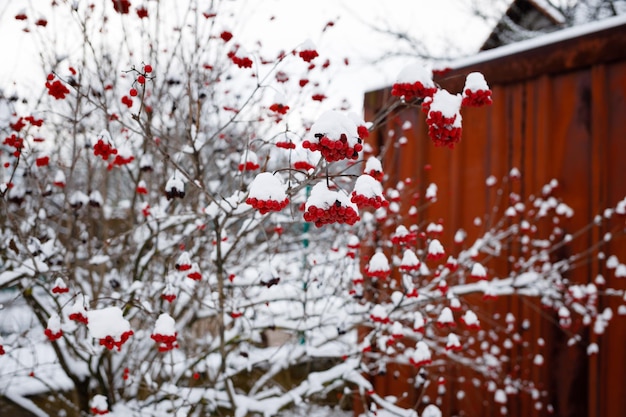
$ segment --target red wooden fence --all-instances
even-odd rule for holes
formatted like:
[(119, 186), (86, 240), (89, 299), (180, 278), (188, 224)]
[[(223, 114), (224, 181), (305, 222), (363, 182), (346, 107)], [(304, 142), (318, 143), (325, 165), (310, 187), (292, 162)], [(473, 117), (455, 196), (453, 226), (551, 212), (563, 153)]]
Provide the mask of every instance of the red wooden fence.
[[(486, 228), (492, 219), (501, 217), (506, 206), (502, 200), (511, 190), (524, 198), (541, 192), (541, 187), (555, 177), (559, 182), (558, 195), (576, 212), (575, 217), (562, 226), (566, 233), (573, 233), (593, 223), (594, 217), (626, 196), (626, 20), (619, 18), (586, 32), (579, 29), (553, 34), (537, 47), (513, 46), (511, 54), (502, 54), (496, 50), (480, 54), (463, 66), (455, 68), (438, 82), (453, 93), (461, 91), (466, 73), (481, 71), (492, 88), (494, 104), (489, 108), (467, 109), (463, 111), (463, 139), (453, 150), (435, 147), (428, 137), (423, 114), (416, 108), (401, 109), (388, 116), (382, 126), (371, 136), (370, 145), (384, 149), (383, 167), (388, 177), (387, 184), (394, 184), (410, 177), (422, 195), (430, 182), (436, 182), (439, 188), (438, 202), (419, 214), (418, 221), (444, 219), (446, 228), (442, 242), (452, 242), (454, 231), (461, 227), (468, 232), (470, 240)], [(556, 325), (549, 314), (537, 311), (540, 304), (509, 296), (490, 305), (492, 310), (482, 314), (512, 312), (531, 317), (530, 327), (521, 333), (522, 341), (513, 350), (510, 373), (534, 380), (539, 391), (554, 407), (554, 416), (620, 417), (626, 415), (626, 317), (615, 317), (603, 335), (586, 332), (580, 343), (568, 347), (568, 335)], [(450, 376), (446, 394), (439, 396), (445, 415), (498, 416), (501, 411), (483, 385), (475, 384), (471, 371), (451, 365), (443, 371)], [(613, 227), (620, 231), (602, 251), (616, 254), (622, 262), (626, 262), (626, 240), (624, 236), (624, 217), (604, 226), (587, 228), (572, 244), (571, 252), (579, 252), (594, 245)], [(386, 375), (373, 378), (378, 392), (384, 395), (404, 396), (403, 405), (415, 405), (418, 396), (411, 388), (412, 369), (401, 368), (401, 375), (389, 370)], [(593, 282), (599, 273), (606, 279), (607, 287), (626, 289), (626, 279), (617, 279), (594, 250), (582, 259), (571, 280), (581, 283)], [(509, 398), (508, 416), (549, 416), (547, 408), (537, 410), (530, 394)], [(365, 94), (365, 120), (371, 120), (392, 101), (389, 88)], [(522, 171), (520, 182), (485, 187), (485, 180), (490, 174), (501, 180), (515, 167)], [(505, 277), (513, 267), (504, 256), (489, 264), (491, 271)], [(616, 314), (620, 300), (606, 301), (601, 297), (601, 308), (611, 307)], [(601, 347), (598, 355), (587, 355), (586, 347), (596, 341)], [(533, 353), (540, 353), (547, 359), (543, 366), (532, 365)], [(507, 247), (504, 253), (515, 253), (519, 248)], [(397, 145), (397, 139), (404, 136), (407, 144)], [(537, 346), (537, 338), (545, 339), (545, 346)], [(461, 390), (466, 394), (461, 398), (456, 394)], [(412, 129), (404, 129), (408, 120)], [(476, 227), (475, 218), (482, 220)], [(467, 413), (459, 413), (461, 406)]]

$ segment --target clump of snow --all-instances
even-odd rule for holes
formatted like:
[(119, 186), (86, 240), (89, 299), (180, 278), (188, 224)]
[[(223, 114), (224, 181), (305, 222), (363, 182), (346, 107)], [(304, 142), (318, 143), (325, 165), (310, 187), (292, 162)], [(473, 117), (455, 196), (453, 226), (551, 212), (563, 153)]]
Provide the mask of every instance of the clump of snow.
[(279, 177), (268, 172), (264, 172), (257, 175), (250, 185), (249, 197), (255, 198), (261, 200), (267, 200), (282, 201), (287, 197), (282, 180)]
[(425, 324), (425, 320), (423, 314), (419, 311), (415, 311), (414, 314), (414, 319), (413, 330), (418, 332), (422, 332), (424, 329)]
[(469, 310), (467, 310), (461, 318), (461, 320), (468, 328), (472, 329), (476, 329), (480, 328), (480, 322), (477, 316), (473, 311)]
[(131, 329), (130, 323), (123, 316), (122, 310), (118, 307), (108, 307), (97, 310), (92, 310), (87, 312), (88, 320), (88, 328), (92, 337), (98, 339), (103, 339), (110, 335), (116, 341), (120, 340), (122, 335)]
[(428, 201), (432, 201), (432, 202), (436, 201), (438, 188), (436, 184), (435, 183), (431, 183), (427, 188), (425, 195), (425, 197)]
[(365, 172), (371, 175), (371, 172), (381, 172), (383, 171), (381, 161), (377, 158), (373, 156), (370, 156), (367, 160), (365, 165), (364, 172)]
[(426, 406), (422, 412), (421, 417), (442, 417), (442, 412), (437, 406), (433, 404), (430, 404)]
[(323, 136), (335, 141), (341, 140), (342, 135), (345, 135), (349, 145), (353, 147), (359, 143), (358, 126), (347, 116), (341, 112), (332, 110), (323, 113), (311, 127), (308, 139), (310, 143), (319, 143), (319, 139)]
[(103, 395), (97, 394), (91, 399), (90, 404), (91, 409), (94, 414), (103, 414), (107, 413), (108, 409), (108, 402), (107, 398)]
[(165, 187), (166, 194), (169, 196), (182, 197), (184, 196), (184, 192), (185, 186), (183, 181), (180, 175), (173, 174), (168, 180)]
[(57, 333), (62, 330), (61, 329), (61, 320), (59, 315), (58, 314), (55, 314), (51, 315), (47, 322), (47, 329), (48, 329), (53, 333)]
[(432, 70), (428, 68), (422, 64), (418, 63), (412, 63), (403, 68), (398, 75), (396, 81), (398, 83), (405, 83), (412, 84), (416, 82), (420, 82), (425, 88), (436, 88), (435, 84), (432, 78)]
[(445, 255), (445, 251), (443, 246), (439, 240), (437, 239), (433, 239), (429, 244), (428, 249), (428, 253), (427, 258), (430, 259), (440, 259)]
[(166, 313), (160, 314), (155, 323), (154, 329), (154, 333), (164, 335), (176, 335), (175, 321), (170, 315)]
[(403, 254), (400, 267), (401, 270), (414, 270), (419, 268), (420, 262), (416, 254), (410, 249), (406, 249)]
[(461, 118), (460, 111), (462, 100), (462, 96), (458, 94), (452, 94), (445, 90), (438, 90), (433, 97), (433, 99), (430, 105), (430, 112), (440, 112), (445, 119), (454, 119), (452, 125), (455, 127), (461, 127)]
[(486, 182), (485, 180), (486, 185), (490, 187), (495, 185), (497, 182), (497, 180), (495, 176), (491, 175), (488, 178), (487, 176)]
[(424, 341), (418, 341), (415, 348), (414, 352), (410, 358), (410, 362), (415, 366), (422, 366), (430, 363), (432, 359), (430, 348), (428, 346)]
[(466, 78), (465, 85), (462, 91), (469, 90), (474, 92), (482, 90), (483, 91), (489, 90), (489, 88), (483, 74), (479, 72), (473, 72), (468, 74)]
[(454, 318), (452, 311), (449, 307), (444, 307), (441, 311), (437, 319), (437, 325), (441, 327), (449, 326), (451, 327), (455, 325)]
[(454, 333), (449, 333), (447, 339), (446, 346), (446, 350), (452, 350), (454, 351), (459, 350), (463, 347), (458, 336)]
[(354, 188), (354, 192), (358, 194), (369, 198), (378, 197), (383, 197), (383, 191), (382, 184), (375, 179), (371, 176), (367, 174), (363, 174), (358, 177), (355, 183)]
[(499, 389), (495, 391), (494, 400), (496, 403), (501, 404), (506, 404), (507, 402), (507, 398), (505, 390)]
[(473, 264), (471, 272), (471, 277), (475, 279), (478, 279), (483, 280), (487, 278), (487, 273), (483, 265), (477, 262)]
[(324, 182), (319, 182), (311, 189), (311, 193), (306, 202), (305, 206), (305, 210), (307, 210), (312, 206), (323, 209), (323, 210), (327, 209), (338, 201), (343, 206), (351, 207), (358, 212), (358, 207), (350, 201), (347, 194), (342, 191), (336, 191), (330, 190)]

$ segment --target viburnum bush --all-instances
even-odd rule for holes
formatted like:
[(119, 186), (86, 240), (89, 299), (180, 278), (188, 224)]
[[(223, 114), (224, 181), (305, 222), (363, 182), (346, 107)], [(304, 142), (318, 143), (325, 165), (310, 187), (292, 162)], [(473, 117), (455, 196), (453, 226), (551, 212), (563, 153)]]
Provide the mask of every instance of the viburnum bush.
[[(475, 242), (464, 242), (464, 231), (457, 232), (455, 242), (441, 242), (443, 223), (413, 224), (409, 215), (419, 207), (403, 208), (400, 196), (413, 192), (409, 183), (387, 185), (380, 157), (367, 142), (368, 132), (378, 127), (343, 109), (327, 108), (324, 85), (333, 64), (309, 39), (273, 54), (239, 38), (227, 3), (209, 2), (206, 8), (176, 1), (177, 14), (169, 14), (166, 3), (111, 0), (99, 3), (54, 2), (46, 22), (64, 22), (63, 30), (75, 35), (75, 49), (46, 41), (52, 25), (42, 24), (37, 11), (26, 10), (15, 16), (29, 32), (38, 33), (50, 60), (43, 62), (39, 100), (13, 100), (5, 103), (10, 119), (2, 128), (0, 195), (2, 199), (0, 269), (0, 393), (7, 403), (37, 415), (46, 415), (42, 396), (69, 415), (167, 416), (176, 415), (272, 415), (311, 403), (413, 416), (418, 408), (426, 415), (437, 416), (438, 406), (425, 400), (408, 408), (377, 392), (370, 378), (396, 363), (412, 369), (415, 389), (424, 388), (430, 379), (440, 381), (437, 366), (447, 361), (465, 365), (488, 380), (496, 403), (515, 389), (532, 389), (520, 379), (508, 377), (483, 328), (481, 306), (465, 296), (477, 296), (485, 300), (516, 294), (540, 298), (543, 305), (558, 314), (560, 326), (580, 333), (586, 325), (602, 332), (612, 315), (599, 307), (600, 296), (624, 294), (600, 290), (602, 283), (575, 286), (565, 278), (571, 263), (555, 262), (550, 254), (574, 237), (562, 234), (556, 222), (550, 229), (536, 226), (542, 219), (572, 216), (571, 209), (553, 195), (557, 188), (549, 184), (540, 196), (524, 203), (513, 198), (506, 215)], [(427, 113), (428, 132), (435, 144), (453, 147), (461, 139), (461, 108), (491, 104), (491, 93), (481, 74), (469, 74), (465, 90), (455, 95), (439, 88), (425, 68), (412, 66), (403, 71), (392, 91), (401, 105), (419, 104)], [(499, 257), (501, 246), (519, 244), (514, 276), (497, 277), (489, 269), (489, 260)], [(507, 315), (501, 328), (490, 323), (503, 345), (515, 342), (514, 318)], [(625, 200), (597, 217), (599, 223), (626, 214)], [(617, 275), (626, 276), (626, 266), (609, 256), (606, 263)], [(431, 183), (423, 201), (427, 205), (436, 203), (437, 187)]]

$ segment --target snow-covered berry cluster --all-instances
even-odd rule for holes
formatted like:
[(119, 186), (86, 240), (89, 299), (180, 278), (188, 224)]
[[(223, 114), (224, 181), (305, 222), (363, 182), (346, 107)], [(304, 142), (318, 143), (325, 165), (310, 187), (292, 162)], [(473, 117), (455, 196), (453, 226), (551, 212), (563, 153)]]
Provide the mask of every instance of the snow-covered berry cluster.
[(151, 337), (158, 345), (159, 352), (166, 352), (178, 347), (177, 338), (177, 333), (175, 327), (175, 321), (169, 314), (163, 313), (158, 318), (155, 324), (154, 332), (152, 333)]
[(93, 397), (90, 402), (90, 408), (91, 412), (95, 415), (103, 415), (108, 414), (109, 410), (108, 409), (108, 402), (106, 397), (102, 395), (98, 394)]
[(55, 281), (52, 291), (53, 294), (58, 294), (67, 293), (69, 292), (69, 288), (61, 277), (58, 277)]
[(391, 94), (396, 97), (403, 97), (405, 101), (411, 101), (414, 99), (422, 99), (426, 97), (432, 97), (437, 90), (437, 88), (432, 79), (432, 72), (422, 65), (420, 64), (413, 64), (403, 69), (398, 75), (396, 83), (393, 84)]
[(87, 312), (88, 324), (88, 329), (92, 337), (99, 340), (99, 344), (112, 351), (115, 347), (119, 351), (124, 343), (134, 334), (130, 327), (130, 323), (123, 316), (122, 310), (118, 307), (109, 307), (97, 310), (92, 310)]
[(440, 90), (434, 95), (429, 107), (427, 121), (428, 129), (428, 133), (436, 146), (445, 146), (452, 148), (461, 140), (461, 126), (462, 118), (460, 112), (462, 97), (459, 95), (453, 95), (445, 90)]
[(353, 225), (360, 220), (357, 206), (349, 200), (347, 194), (341, 191), (331, 191), (325, 183), (320, 182), (312, 188), (310, 197), (307, 200), (305, 207), (304, 220), (308, 222), (313, 222), (317, 228), (327, 224), (336, 223), (344, 223), (349, 225)]
[(462, 105), (470, 107), (479, 107), (492, 104), (492, 93), (487, 84), (483, 74), (477, 72), (473, 72), (467, 75), (464, 88), (463, 89), (463, 96)]
[(377, 209), (381, 207), (385, 207), (389, 205), (383, 194), (383, 189), (381, 183), (371, 176), (367, 174), (363, 174), (357, 178), (351, 198), (351, 201), (356, 204), (359, 208), (370, 207)]
[(271, 211), (281, 211), (289, 204), (289, 200), (284, 189), (284, 185), (280, 177), (268, 172), (264, 172), (257, 175), (250, 185), (250, 191), (246, 203), (258, 210), (261, 214), (265, 214)]
[(386, 256), (383, 252), (376, 252), (371, 258), (368, 264), (365, 268), (365, 272), (368, 276), (377, 278), (384, 279), (388, 278), (391, 272), (389, 262)]
[(362, 140), (359, 136), (358, 127), (348, 116), (336, 111), (329, 111), (322, 114), (318, 120), (313, 125), (310, 130), (311, 136), (302, 143), (303, 148), (313, 151), (319, 151), (325, 160), (329, 162), (333, 162), (348, 159), (354, 160), (358, 158), (358, 153), (363, 150)]
[(166, 198), (169, 200), (176, 198), (184, 198), (185, 194), (185, 190), (184, 181), (178, 176), (175, 174), (169, 178), (166, 184), (165, 189)]
[(258, 161), (258, 157), (255, 152), (251, 151), (252, 150), (247, 150), (242, 156), (241, 160), (238, 166), (238, 171), (253, 171), (259, 169), (260, 166)]
[(53, 314), (48, 320), (46, 330), (45, 328), (44, 333), (50, 341), (55, 341), (59, 339), (63, 336), (63, 332), (61, 326), (61, 320), (58, 314)]

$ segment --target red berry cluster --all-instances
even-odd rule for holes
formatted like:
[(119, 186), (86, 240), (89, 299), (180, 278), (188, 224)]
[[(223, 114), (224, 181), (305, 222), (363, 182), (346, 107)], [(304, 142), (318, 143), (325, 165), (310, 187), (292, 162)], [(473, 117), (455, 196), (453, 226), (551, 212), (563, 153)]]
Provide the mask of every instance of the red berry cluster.
[(37, 167), (41, 167), (49, 165), (49, 157), (47, 156), (43, 156), (45, 157), (36, 158), (35, 162)]
[(395, 245), (409, 245), (413, 244), (417, 240), (417, 236), (415, 232), (409, 232), (409, 233), (402, 235), (393, 235), (391, 238), (391, 242)]
[(369, 270), (369, 266), (365, 266), (364, 271), (365, 269), (365, 272), (369, 277), (383, 279), (383, 280), (388, 278), (391, 272), (389, 269), (383, 270)]
[(403, 264), (399, 266), (399, 269), (404, 272), (416, 271), (420, 269), (420, 264), (418, 263), (416, 264), (411, 265), (407, 264)]
[(425, 359), (418, 361), (417, 361), (412, 358), (409, 359), (409, 360), (411, 364), (415, 366), (416, 367), (420, 367), (432, 363), (432, 359)]
[(108, 165), (107, 169), (111, 171), (114, 166), (122, 166), (130, 163), (134, 160), (134, 156), (124, 157), (118, 154), (117, 153), (113, 161), (113, 162)]
[(384, 177), (384, 172), (377, 170), (376, 170), (373, 169), (368, 172), (366, 172), (364, 173), (371, 176), (375, 179), (381, 183)]
[(21, 150), (24, 146), (24, 140), (14, 134), (13, 133), (10, 137), (6, 137), (3, 142), (4, 145), (15, 148), (15, 151), (13, 152), (13, 156), (17, 157), (21, 154)]
[(276, 143), (276, 145), (277, 147), (285, 149), (295, 149), (296, 147), (295, 143), (294, 143), (291, 141), (280, 141)]
[(91, 410), (92, 414), (99, 415), (105, 415), (109, 413), (110, 412), (106, 409), (102, 410), (95, 407), (92, 407)]
[(299, 170), (307, 171), (315, 168), (315, 166), (306, 161), (297, 161), (293, 163), (294, 169)]
[(444, 253), (428, 253), (426, 259), (432, 261), (438, 261), (444, 258), (446, 254)]
[(461, 315), (460, 320), (469, 330), (480, 330), (480, 323), (479, 321), (475, 321), (471, 322), (468, 324), (465, 320), (464, 316), (462, 316)]
[(165, 293), (161, 295), (161, 298), (165, 300), (170, 303), (174, 301), (176, 299), (176, 295), (174, 294), (165, 294)]
[(50, 73), (47, 77), (47, 81), (45, 85), (48, 90), (48, 94), (58, 100), (63, 99), (71, 92), (62, 82), (58, 80), (54, 80), (54, 75)]
[(195, 281), (198, 281), (202, 279), (202, 275), (199, 271), (195, 270), (197, 271), (193, 271), (187, 274), (187, 277)]
[(250, 58), (246, 57), (239, 57), (237, 56), (235, 51), (232, 51), (227, 54), (228, 58), (230, 58), (232, 62), (240, 68), (251, 68), (253, 64), (253, 62)]
[(44, 120), (42, 119), (36, 119), (34, 116), (30, 115), (23, 118), (27, 121), (33, 126), (41, 127), (43, 123)]
[(44, 331), (44, 333), (50, 341), (54, 341), (62, 337), (63, 333), (62, 329), (55, 333), (50, 329), (48, 328), (47, 327)]
[(174, 335), (165, 335), (156, 333), (158, 334), (152, 334), (151, 337), (155, 342), (159, 344), (158, 348), (159, 352), (166, 352), (174, 349), (179, 347), (177, 340), (177, 333), (174, 333)]
[(66, 286), (62, 287), (60, 286), (56, 286), (52, 288), (52, 293), (56, 294), (67, 293), (69, 292), (69, 288)]
[(479, 90), (473, 91), (470, 89), (466, 89), (463, 95), (462, 106), (475, 107), (479, 107), (492, 104), (491, 90)]
[(122, 345), (135, 333), (131, 330), (125, 332), (120, 336), (120, 340), (118, 342), (110, 335), (100, 339), (99, 343), (104, 346), (111, 351), (115, 346), (120, 352)]
[(43, 119), (37, 119), (33, 117), (35, 116), (27, 116), (25, 117), (19, 117), (18, 120), (13, 123), (10, 123), (9, 125), (11, 129), (17, 132), (21, 131), (26, 125), (25, 121), (28, 121), (32, 126), (41, 127), (43, 123)]
[(176, 262), (175, 267), (178, 271), (187, 271), (191, 269), (191, 264), (185, 263), (180, 263), (182, 264), (177, 263)]
[(357, 133), (360, 139), (365, 139), (369, 137), (369, 129), (364, 125), (359, 125), (357, 128)]
[(113, 6), (115, 11), (121, 14), (128, 14), (131, 4), (129, 0), (112, 0), (113, 2)]
[(25, 125), (23, 117), (20, 117), (16, 122), (12, 123), (9, 124), (10, 128), (15, 131), (18, 132), (23, 128), (25, 127)]
[(393, 96), (400, 97), (404, 96), (405, 101), (410, 101), (416, 98), (420, 98), (431, 97), (436, 93), (437, 89), (436, 87), (426, 87), (419, 81), (413, 83), (397, 83), (393, 85), (391, 93)]
[(67, 317), (71, 320), (83, 323), (86, 325), (88, 324), (88, 318), (81, 313), (79, 312), (74, 312), (76, 313), (72, 313)]
[(131, 97), (124, 95), (121, 100), (122, 104), (126, 105), (129, 109), (130, 108), (133, 106), (133, 102)]
[(279, 103), (273, 103), (269, 108), (269, 110), (278, 114), (285, 115), (289, 109), (289, 106), (284, 105)]
[(387, 317), (382, 317), (371, 314), (370, 313), (370, 318), (373, 322), (378, 323), (386, 324), (390, 323), (390, 319)]
[(350, 159), (354, 160), (358, 159), (358, 154), (363, 148), (360, 138), (358, 143), (351, 147), (345, 134), (342, 133), (339, 140), (333, 140), (321, 134), (317, 134), (319, 141), (318, 143), (308, 141), (308, 140), (303, 141), (302, 146), (306, 149), (313, 151), (320, 151), (323, 157), (329, 162), (333, 162), (345, 159)]
[(380, 196), (368, 197), (362, 194), (358, 194), (355, 190), (352, 193), (351, 201), (356, 204), (359, 208), (368, 207), (372, 207), (376, 209), (382, 207), (386, 207), (390, 204), (387, 200)]
[(318, 52), (315, 50), (304, 50), (299, 52), (299, 56), (306, 62), (310, 62), (318, 56), (319, 56)]
[(100, 156), (103, 160), (107, 161), (111, 155), (117, 155), (117, 149), (116, 149), (108, 143), (106, 143), (100, 138), (94, 146), (94, 156)]
[(244, 163), (240, 163), (238, 166), (238, 170), (241, 171), (252, 171), (256, 170), (261, 166), (257, 163), (252, 161), (246, 161), (244, 165)]
[(450, 148), (454, 148), (455, 144), (459, 142), (461, 138), (461, 127), (457, 127), (453, 125), (457, 115), (450, 117), (444, 117), (440, 111), (430, 111), (428, 114), (427, 123), (429, 127), (428, 133), (436, 146), (446, 146)]
[(416, 288), (413, 288), (407, 292), (406, 295), (409, 298), (415, 298), (419, 297), (419, 294)]
[(141, 6), (140, 7), (136, 9), (137, 16), (141, 19), (149, 17), (148, 16), (148, 11), (145, 7)]
[(271, 211), (280, 211), (286, 207), (289, 203), (289, 199), (285, 198), (282, 202), (274, 200), (265, 200), (259, 199), (252, 197), (246, 198), (246, 203), (250, 205), (254, 208), (258, 210), (261, 214), (265, 214)]
[(350, 225), (354, 225), (360, 218), (357, 212), (351, 207), (343, 206), (340, 201), (336, 200), (335, 203), (326, 209), (319, 208), (314, 205), (309, 206), (303, 216), (305, 221), (310, 222), (314, 222), (316, 227), (321, 227), (324, 225), (334, 223), (344, 223)]

